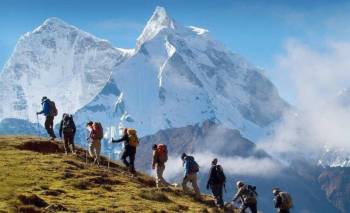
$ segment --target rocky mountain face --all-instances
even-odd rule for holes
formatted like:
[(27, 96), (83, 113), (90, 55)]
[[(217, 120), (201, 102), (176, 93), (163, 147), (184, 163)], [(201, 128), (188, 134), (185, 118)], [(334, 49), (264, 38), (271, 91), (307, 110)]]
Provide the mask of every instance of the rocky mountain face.
[(322, 188), (325, 192), (329, 201), (337, 208), (343, 213), (350, 212), (350, 168), (340, 167), (328, 167), (323, 170), (319, 176), (318, 180)]

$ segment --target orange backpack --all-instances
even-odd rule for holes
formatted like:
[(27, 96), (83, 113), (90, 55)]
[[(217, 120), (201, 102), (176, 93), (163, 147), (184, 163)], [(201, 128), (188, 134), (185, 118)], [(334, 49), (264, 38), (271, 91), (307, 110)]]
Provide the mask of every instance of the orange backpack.
[(91, 137), (93, 139), (97, 139), (101, 140), (103, 137), (103, 129), (101, 123), (97, 122), (95, 122), (92, 124), (92, 128)]
[(168, 159), (168, 153), (167, 146), (164, 144), (158, 144), (157, 146), (156, 153), (158, 161), (161, 161), (159, 162), (165, 163)]
[(139, 140), (137, 135), (137, 131), (136, 130), (131, 128), (127, 128), (127, 133), (129, 140), (129, 145), (135, 147), (137, 147), (139, 144)]

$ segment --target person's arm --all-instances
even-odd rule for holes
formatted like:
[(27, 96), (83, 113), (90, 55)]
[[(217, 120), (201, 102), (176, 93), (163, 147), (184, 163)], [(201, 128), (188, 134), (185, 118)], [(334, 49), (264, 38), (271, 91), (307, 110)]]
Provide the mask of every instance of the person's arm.
[(242, 188), (239, 188), (233, 199), (233, 203), (234, 202), (239, 198), (241, 197), (242, 193)]
[(120, 142), (128, 140), (127, 139), (127, 135), (125, 134), (124, 133), (123, 137), (117, 140), (112, 140), (112, 143), (120, 143)]
[(60, 138), (62, 138), (62, 132), (63, 124), (63, 120), (60, 122), (59, 133)]
[(38, 116), (40, 114), (46, 113), (44, 112), (48, 111), (49, 105), (47, 102), (44, 102), (42, 108), (43, 109), (39, 112), (37, 112)]

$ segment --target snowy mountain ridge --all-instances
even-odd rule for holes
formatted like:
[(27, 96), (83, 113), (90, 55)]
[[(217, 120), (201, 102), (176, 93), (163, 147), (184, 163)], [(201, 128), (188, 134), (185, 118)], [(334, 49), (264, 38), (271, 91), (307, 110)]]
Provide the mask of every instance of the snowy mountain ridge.
[(32, 122), (36, 121), (35, 112), (40, 109), (40, 100), (42, 96), (47, 96), (55, 101), (60, 112), (74, 113), (78, 124), (82, 125), (88, 120), (100, 120), (109, 132), (110, 127), (130, 126), (138, 129), (141, 135), (154, 134), (157, 130), (189, 125), (211, 120), (230, 128), (239, 129), (244, 136), (254, 140), (267, 133), (272, 125), (279, 120), (283, 113), (289, 106), (279, 95), (273, 84), (262, 74), (261, 70), (227, 49), (223, 45), (211, 38), (207, 30), (196, 27), (184, 27), (174, 21), (162, 7), (157, 7), (137, 41), (135, 49), (115, 48), (105, 40), (97, 38), (57, 18), (49, 18), (39, 27), (23, 36), (19, 40), (13, 53), (0, 76), (1, 85), (0, 102), (4, 107), (0, 111), (0, 119), (9, 118), (25, 119)]

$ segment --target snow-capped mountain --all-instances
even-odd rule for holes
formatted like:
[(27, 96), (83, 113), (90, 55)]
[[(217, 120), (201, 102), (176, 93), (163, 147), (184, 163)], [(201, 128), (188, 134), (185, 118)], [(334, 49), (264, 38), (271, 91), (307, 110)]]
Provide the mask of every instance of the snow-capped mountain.
[(214, 121), (228, 127), (239, 129), (248, 138), (255, 139), (265, 133), (269, 126), (280, 118), (284, 110), (290, 106), (281, 98), (273, 84), (262, 74), (262, 70), (250, 64), (240, 56), (231, 52), (218, 42), (211, 38), (207, 30), (195, 27), (183, 27), (168, 16), (164, 8), (157, 7), (141, 34), (138, 38), (134, 52), (128, 59), (115, 68), (104, 89), (87, 105), (77, 112), (76, 118), (83, 119), (88, 118), (101, 120), (106, 125), (129, 126), (137, 128), (142, 135), (152, 134), (161, 129), (184, 126), (210, 120)]
[(51, 18), (46, 20), (43, 24), (31, 32), (28, 32), (19, 39), (12, 55), (6, 64), (0, 78), (0, 120), (4, 118), (13, 118), (26, 119), (30, 121), (35, 121), (35, 112), (41, 109), (40, 101), (42, 96), (47, 96), (55, 101), (60, 113), (66, 112), (73, 113), (90, 102), (92, 98), (96, 96), (105, 85), (113, 69), (127, 57), (127, 53), (115, 48), (105, 40), (99, 39), (68, 24), (56, 18)]

